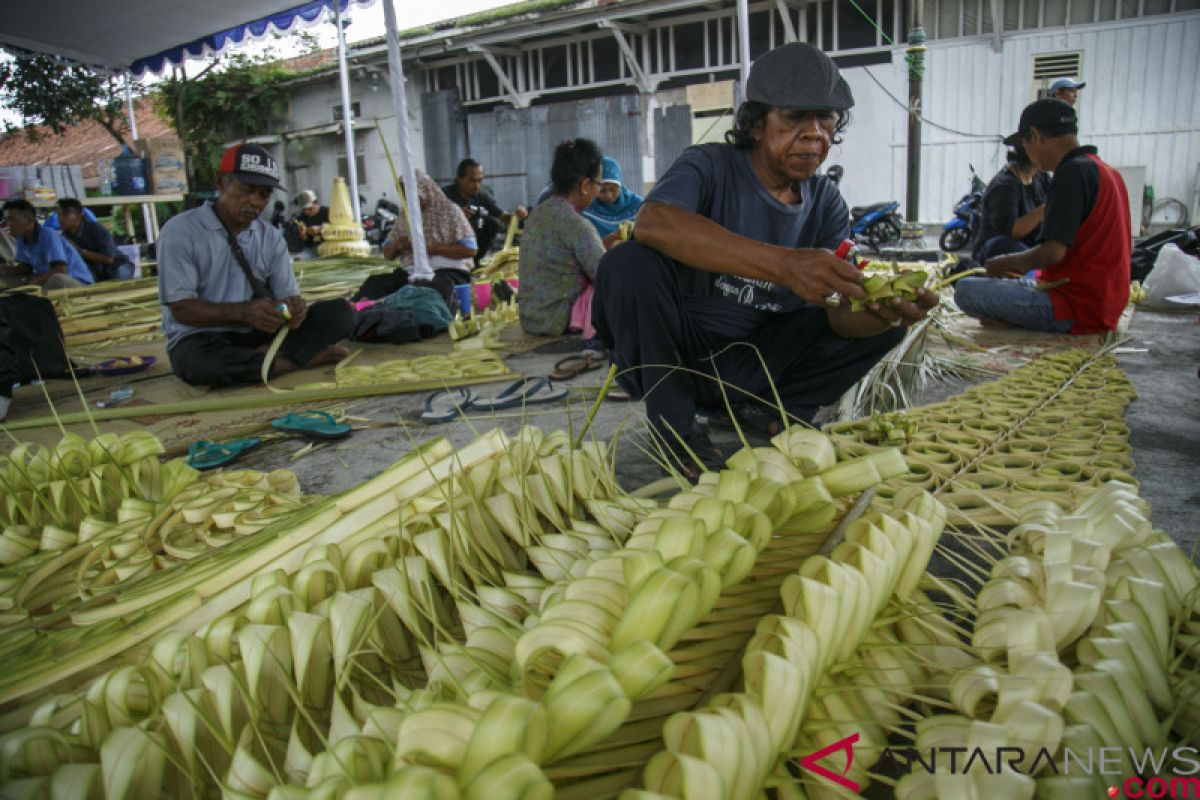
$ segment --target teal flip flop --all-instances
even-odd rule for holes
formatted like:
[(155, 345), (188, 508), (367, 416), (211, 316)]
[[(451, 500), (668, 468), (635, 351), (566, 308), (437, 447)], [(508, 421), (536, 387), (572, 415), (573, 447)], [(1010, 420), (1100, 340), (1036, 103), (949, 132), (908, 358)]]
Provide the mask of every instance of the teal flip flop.
[(336, 422), (333, 416), (327, 412), (307, 410), (288, 414), (270, 421), (273, 428), (282, 432), (296, 434), (309, 438), (325, 440), (333, 440), (345, 438), (351, 434), (351, 426), (347, 424)]
[(253, 437), (218, 443), (200, 439), (189, 446), (187, 462), (190, 467), (202, 471), (213, 469), (231, 463), (244, 453), (260, 444), (262, 440)]

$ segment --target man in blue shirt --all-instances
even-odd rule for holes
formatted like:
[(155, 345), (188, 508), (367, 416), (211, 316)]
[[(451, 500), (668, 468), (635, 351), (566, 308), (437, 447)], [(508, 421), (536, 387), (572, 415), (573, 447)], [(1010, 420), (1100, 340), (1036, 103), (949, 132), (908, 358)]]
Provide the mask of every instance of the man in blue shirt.
[(26, 199), (8, 200), (4, 205), (4, 218), (16, 243), (16, 266), (5, 266), (0, 274), (11, 286), (24, 284), (41, 286), (46, 290), (78, 287), (94, 283), (93, 277), (77, 251), (66, 242), (58, 232), (46, 228), (38, 223), (34, 207)]
[(633, 242), (614, 246), (598, 265), (592, 322), (622, 371), (622, 384), (633, 396), (645, 398), (647, 416), (669, 447), (684, 475), (695, 480), (702, 468), (719, 469), (724, 460), (695, 420), (697, 409), (720, 410), (727, 396), (742, 429), (770, 436), (782, 428), (780, 409), (771, 404), (773, 384), (788, 416), (809, 422), (820, 406), (834, 402), (904, 337), (904, 328), (920, 320), (938, 302), (935, 294), (923, 290), (915, 302), (876, 303), (852, 313), (846, 298), (865, 298), (859, 271), (831, 251), (850, 235), (849, 212), (834, 183), (816, 172), (847, 124), (854, 97), (833, 61), (811, 45), (791, 42), (756, 59), (746, 85), (746, 98), (724, 143), (689, 147), (653, 188), (637, 218)]
[(133, 277), (134, 267), (127, 257), (117, 248), (110, 231), (93, 218), (89, 219), (84, 212), (85, 210), (77, 198), (61, 198), (57, 204), (59, 220), (63, 236), (76, 248), (97, 281), (112, 280), (126, 280)]

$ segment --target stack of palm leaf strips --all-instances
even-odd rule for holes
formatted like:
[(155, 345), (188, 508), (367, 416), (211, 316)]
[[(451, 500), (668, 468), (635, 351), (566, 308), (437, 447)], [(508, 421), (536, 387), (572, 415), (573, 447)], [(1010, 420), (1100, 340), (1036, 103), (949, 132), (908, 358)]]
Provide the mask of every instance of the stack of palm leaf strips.
[[(106, 348), (127, 343), (161, 339), (161, 311), (156, 280), (148, 278), (135, 281), (106, 282), (83, 288), (58, 291), (49, 293), (62, 327), (67, 348), (73, 354), (86, 354), (88, 349), (100, 345)], [(297, 276), (302, 294), (309, 302), (352, 295), (368, 274), (393, 268), (395, 263), (379, 258), (332, 257), (297, 263)]]

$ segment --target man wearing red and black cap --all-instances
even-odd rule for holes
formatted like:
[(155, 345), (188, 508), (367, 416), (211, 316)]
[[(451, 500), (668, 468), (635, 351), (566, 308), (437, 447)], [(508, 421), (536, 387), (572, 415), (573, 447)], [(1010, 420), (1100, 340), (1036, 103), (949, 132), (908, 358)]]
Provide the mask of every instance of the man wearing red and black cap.
[[(964, 278), (957, 283), (955, 298), (960, 308), (970, 316), (1048, 332), (1083, 334), (1114, 330), (1128, 301), (1130, 280), (1131, 228), (1126, 186), (1118, 172), (1100, 159), (1094, 146), (1080, 146), (1077, 137), (1077, 117), (1071, 105), (1052, 98), (1037, 101), (1023, 110), (1018, 131), (1004, 140), (1011, 147), (1021, 146), (1040, 169), (1053, 172), (1039, 244), (1026, 252), (992, 258), (985, 265), (988, 278)], [(1020, 277), (1028, 272), (1041, 269), (1041, 285)]]
[(272, 366), (272, 375), (337, 362), (348, 352), (336, 343), (350, 334), (354, 310), (343, 300), (320, 302), (309, 307), (301, 297), (282, 234), (260, 218), (275, 189), (280, 189), (278, 165), (265, 148), (245, 143), (226, 150), (217, 169), (218, 200), (174, 217), (163, 226), (157, 249), (159, 264), (159, 290), (168, 354), (176, 374), (189, 384), (215, 387), (259, 382), (264, 353), (277, 331), (286, 324), (290, 329)]

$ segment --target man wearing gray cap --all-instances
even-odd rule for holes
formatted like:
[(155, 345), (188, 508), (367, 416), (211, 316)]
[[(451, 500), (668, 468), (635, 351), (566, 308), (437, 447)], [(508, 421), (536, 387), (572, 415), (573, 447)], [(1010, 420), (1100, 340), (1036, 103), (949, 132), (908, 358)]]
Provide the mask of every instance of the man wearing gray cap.
[(316, 257), (316, 246), (322, 242), (321, 232), (323, 226), (329, 222), (329, 208), (321, 205), (315, 192), (311, 190), (306, 190), (299, 193), (293, 200), (293, 204), (300, 209), (293, 219), (289, 230), (285, 232), (285, 239), (288, 243), (289, 251), (296, 253), (302, 252), (309, 257)]
[(611, 249), (598, 266), (592, 321), (622, 372), (620, 379), (633, 396), (645, 398), (647, 414), (685, 475), (695, 480), (703, 468), (720, 468), (723, 458), (694, 419), (697, 411), (725, 408), (718, 375), (743, 431), (769, 436), (782, 428), (781, 409), (751, 397), (772, 399), (772, 383), (789, 417), (809, 422), (819, 406), (834, 402), (904, 337), (904, 328), (920, 320), (937, 301), (934, 293), (922, 292), (917, 303), (873, 304), (855, 313), (843, 299), (864, 297), (859, 270), (831, 251), (850, 235), (849, 212), (835, 184), (816, 172), (848, 124), (853, 95), (831, 58), (806, 43), (789, 43), (755, 60), (727, 143), (689, 147), (655, 185), (636, 220), (634, 240)]

